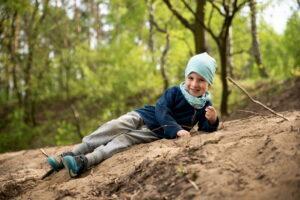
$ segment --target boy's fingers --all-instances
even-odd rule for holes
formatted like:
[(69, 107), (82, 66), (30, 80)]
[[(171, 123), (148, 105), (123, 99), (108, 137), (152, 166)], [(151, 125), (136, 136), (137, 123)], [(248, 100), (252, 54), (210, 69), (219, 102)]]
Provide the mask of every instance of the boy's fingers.
[(211, 106), (206, 107), (210, 110), (215, 110), (215, 108)]
[(216, 113), (216, 111), (214, 107), (210, 106), (205, 109), (205, 110), (207, 114), (211, 114)]
[(208, 108), (207, 106), (205, 110), (208, 111), (213, 111), (214, 109), (212, 106), (208, 106)]
[(208, 118), (209, 120), (210, 116), (206, 114), (205, 116), (207, 120)]

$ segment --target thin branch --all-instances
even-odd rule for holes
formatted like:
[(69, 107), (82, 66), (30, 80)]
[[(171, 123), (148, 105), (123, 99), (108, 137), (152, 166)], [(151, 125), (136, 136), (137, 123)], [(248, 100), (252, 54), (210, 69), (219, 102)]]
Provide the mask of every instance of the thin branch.
[(170, 43), (169, 34), (166, 30), (166, 43), (161, 56), (160, 59), (160, 70), (163, 78), (164, 84), (164, 89), (167, 89), (169, 86), (169, 82), (166, 72), (165, 67), (166, 59), (168, 52), (170, 48)]
[(157, 30), (158, 31), (162, 33), (167, 33), (166, 29), (161, 28), (154, 19), (154, 18), (153, 14), (150, 14), (151, 18), (150, 16), (150, 22)]
[(163, 33), (167, 33), (166, 28), (164, 29), (159, 26), (156, 21), (155, 22), (153, 11), (154, 13), (153, 5), (153, 1), (152, 1), (148, 4), (149, 20), (150, 24), (154, 26), (159, 32)]
[(225, 12), (226, 13), (225, 15), (226, 17), (229, 12), (228, 4), (227, 6), (225, 0), (222, 0), (222, 4)]
[(169, 0), (163, 0), (164, 2), (172, 13), (174, 14), (185, 27), (193, 31), (194, 31), (194, 28), (181, 14), (180, 15), (178, 11), (174, 9)]
[(212, 9), (209, 16), (208, 23), (207, 22), (209, 28), (210, 26), (211, 28), (211, 22), (213, 14), (215, 9), (213, 7)]
[[(195, 16), (196, 21), (207, 31), (216, 42), (218, 41), (218, 37), (216, 35), (212, 30), (209, 23), (209, 26), (206, 26), (204, 22), (200, 20), (198, 16)], [(210, 11), (213, 12), (213, 11), (214, 10)]]
[(49, 0), (46, 0), (44, 6), (43, 4), (44, 8), (43, 6), (43, 11), (42, 15), (39, 20), (39, 24), (42, 24), (45, 19), (46, 15), (48, 14)]
[(238, 54), (247, 53), (249, 51), (243, 50), (239, 50), (241, 51), (236, 51), (231, 53), (230, 56), (233, 56)]
[(154, 53), (153, 55), (154, 50), (154, 46), (153, 35), (154, 35), (153, 30), (153, 23), (151, 22), (153, 17), (153, 1), (148, 2), (148, 0), (145, 0), (146, 3), (148, 8), (149, 18), (149, 25), (150, 23), (149, 31), (149, 35), (148, 44), (151, 54), (151, 58), (153, 63), (155, 59), (154, 58)]
[(250, 0), (245, 0), (245, 1), (238, 5), (236, 11), (238, 11)]
[(207, 27), (198, 17), (196, 18), (197, 20), (205, 30), (209, 33), (210, 33), (211, 37), (216, 41), (218, 40), (218, 38), (215, 34), (210, 27)]
[(246, 0), (241, 3), (238, 5), (237, 4), (237, 0), (235, 0), (232, 13), (231, 15), (232, 17), (233, 18), (237, 12), (241, 9), (242, 9), (242, 8), (245, 4), (249, 2), (249, 0)]
[(196, 14), (193, 10), (185, 0), (181, 0), (187, 9), (195, 16), (196, 16)]
[(237, 0), (234, 0), (232, 3), (232, 7), (234, 11), (237, 7)]
[(226, 78), (235, 85), (250, 98), (251, 101), (257, 104), (258, 104), (264, 108), (268, 110), (272, 113), (288, 121), (290, 120), (288, 119), (282, 115), (280, 114), (279, 114), (270, 108), (258, 101), (252, 98), (248, 92), (242, 87), (231, 78), (229, 77)]
[(211, 4), (213, 8), (217, 10), (219, 14), (225, 17), (225, 15), (221, 10), (214, 2), (213, 0), (208, 0)]

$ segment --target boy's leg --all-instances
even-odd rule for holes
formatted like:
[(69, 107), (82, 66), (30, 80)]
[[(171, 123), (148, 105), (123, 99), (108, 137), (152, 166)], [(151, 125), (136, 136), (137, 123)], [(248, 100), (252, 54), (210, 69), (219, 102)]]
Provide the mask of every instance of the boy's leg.
[(60, 155), (56, 156), (52, 156), (49, 158), (47, 160), (51, 167), (57, 171), (63, 168), (62, 159), (66, 153), (71, 156), (76, 156), (89, 153), (93, 151), (96, 148), (102, 145), (106, 144), (113, 139), (123, 133), (129, 132), (130, 130), (139, 128), (143, 123), (140, 117), (137, 113), (133, 111), (121, 116), (117, 119), (112, 120), (100, 126), (97, 130), (93, 132), (89, 135), (84, 137), (82, 143), (78, 144), (73, 148), (72, 152), (66, 152)]
[(131, 146), (136, 144), (152, 142), (159, 139), (156, 134), (151, 131), (144, 125), (143, 127), (138, 130), (133, 130), (133, 131), (122, 134), (116, 137), (111, 141), (105, 145), (102, 145), (94, 150), (93, 152), (86, 155), (86, 156), (88, 160), (88, 167), (97, 164), (110, 157), (114, 154), (123, 150)]
[(78, 155), (90, 153), (92, 151), (86, 143), (82, 142), (82, 143), (75, 145), (76, 146), (72, 149), (72, 153), (75, 155)]
[(129, 132), (134, 129), (137, 129), (143, 125), (143, 122), (141, 118), (137, 112), (133, 111), (119, 117), (119, 118), (112, 120), (106, 123), (101, 126), (96, 130), (89, 135), (85, 136), (82, 141), (84, 141), (82, 143), (76, 146), (75, 147), (72, 152), (73, 152), (77, 155), (81, 154), (85, 154), (91, 152), (95, 149), (102, 145), (106, 144), (115, 138), (122, 134)]
[(132, 120), (136, 125), (140, 126), (141, 125), (137, 123), (138, 120), (135, 112), (130, 112), (126, 114), (121, 116), (117, 119), (112, 120), (106, 123), (101, 126), (96, 130), (89, 135), (85, 136), (83, 139), (82, 143), (78, 144), (74, 147), (72, 151), (75, 155), (86, 154), (91, 152), (96, 148), (107, 143), (120, 134), (130, 131), (130, 128), (132, 128)]
[(93, 133), (83, 139), (83, 142), (87, 144), (88, 147), (93, 147), (94, 151), (90, 153), (85, 156), (82, 155), (73, 157), (69, 156), (64, 157), (63, 160), (64, 165), (69, 171), (71, 177), (77, 176), (83, 172), (92, 165), (100, 163), (100, 162), (125, 148), (136, 144), (150, 142), (159, 139), (156, 134), (150, 131), (144, 124), (142, 119), (137, 112), (132, 112), (128, 113), (115, 120), (110, 121), (98, 129)]
[(105, 145), (102, 145), (94, 150), (93, 152), (86, 155), (81, 155), (73, 157), (74, 156), (67, 156), (63, 158), (63, 163), (67, 170), (68, 170), (71, 177), (75, 177), (81, 174), (93, 165), (95, 165), (110, 157), (114, 154), (122, 150), (135, 144), (146, 143), (154, 141), (160, 139), (156, 135), (147, 128), (143, 127), (142, 129), (133, 131), (119, 135)]

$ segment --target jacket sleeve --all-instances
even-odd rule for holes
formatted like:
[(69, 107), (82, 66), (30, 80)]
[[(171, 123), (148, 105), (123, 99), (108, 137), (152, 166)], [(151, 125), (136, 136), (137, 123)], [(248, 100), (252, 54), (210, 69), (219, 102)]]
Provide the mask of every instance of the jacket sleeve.
[[(212, 132), (216, 131), (219, 125), (219, 117), (217, 117), (216, 123), (212, 124), (206, 119), (205, 115), (205, 111), (202, 113), (204, 114), (200, 117), (198, 125), (198, 131)], [(209, 102), (207, 105), (207, 106), (205, 106), (204, 111), (205, 109), (208, 105), (209, 106), (213, 105)]]
[(203, 122), (202, 120), (202, 124), (199, 124), (199, 126), (198, 131), (213, 132), (217, 130), (219, 123), (219, 119), (217, 116), (217, 119), (215, 123), (214, 124), (210, 124), (210, 123), (206, 118)]
[(172, 88), (165, 91), (165, 92), (158, 100), (155, 107), (155, 115), (156, 119), (160, 125), (161, 126), (163, 127), (164, 131), (164, 137), (170, 139), (176, 138), (177, 134), (178, 131), (183, 129), (175, 120), (173, 117), (173, 113), (172, 108), (175, 106), (176, 92), (174, 88)]

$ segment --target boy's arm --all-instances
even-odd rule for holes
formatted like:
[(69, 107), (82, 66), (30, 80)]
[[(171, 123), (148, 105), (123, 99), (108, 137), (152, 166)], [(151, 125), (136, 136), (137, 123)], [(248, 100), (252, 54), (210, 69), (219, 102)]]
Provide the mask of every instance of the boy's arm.
[(206, 119), (201, 122), (203, 123), (200, 123), (200, 120), (198, 125), (199, 126), (198, 131), (213, 132), (217, 130), (219, 123), (219, 119), (217, 116), (217, 119), (215, 123), (213, 124), (212, 124)]
[(175, 120), (172, 116), (172, 108), (175, 100), (176, 92), (173, 87), (173, 89), (169, 89), (165, 91), (165, 92), (158, 100), (155, 107), (155, 113), (156, 119), (163, 128), (164, 129), (164, 133), (166, 138), (171, 139), (176, 138), (178, 130), (179, 131), (184, 129), (175, 121)]
[(219, 123), (219, 118), (218, 118), (216, 109), (213, 107), (212, 106), (210, 102), (207, 107), (205, 109), (205, 116), (200, 119), (198, 124), (199, 128), (198, 129), (199, 131), (212, 132), (217, 130)]

